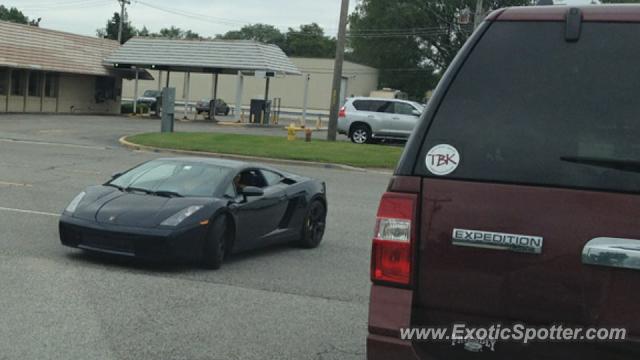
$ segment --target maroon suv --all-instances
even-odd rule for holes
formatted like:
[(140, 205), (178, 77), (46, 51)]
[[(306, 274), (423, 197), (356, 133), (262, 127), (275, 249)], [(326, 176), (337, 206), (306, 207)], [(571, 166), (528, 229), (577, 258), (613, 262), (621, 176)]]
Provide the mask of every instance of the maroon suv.
[[(493, 12), (465, 45), (444, 76), (408, 145), (379, 208), (372, 255), (372, 282), (367, 359), (640, 359), (640, 6), (547, 7), (511, 8)], [(625, 328), (625, 341), (587, 341), (580, 337), (570, 341), (500, 341), (488, 347), (473, 337), (461, 341), (401, 340), (401, 328), (451, 327), (455, 323), (472, 327), (521, 325), (530, 327)]]

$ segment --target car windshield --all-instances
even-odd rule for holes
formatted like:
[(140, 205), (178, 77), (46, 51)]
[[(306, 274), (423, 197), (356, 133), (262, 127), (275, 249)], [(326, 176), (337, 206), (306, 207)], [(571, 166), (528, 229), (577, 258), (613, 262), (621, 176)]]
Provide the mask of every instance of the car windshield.
[(230, 172), (229, 168), (196, 162), (168, 160), (157, 160), (146, 163), (127, 172), (107, 184), (125, 189), (129, 188), (156, 193), (174, 193), (186, 197), (207, 197), (212, 196)]
[(161, 92), (156, 90), (148, 90), (144, 92), (143, 97), (157, 97), (161, 96)]

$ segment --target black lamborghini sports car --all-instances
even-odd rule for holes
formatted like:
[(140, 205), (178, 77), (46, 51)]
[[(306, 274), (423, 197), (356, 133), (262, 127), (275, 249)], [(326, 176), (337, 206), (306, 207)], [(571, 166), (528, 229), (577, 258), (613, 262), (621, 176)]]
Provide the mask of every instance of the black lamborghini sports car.
[(279, 243), (294, 242), (305, 248), (318, 247), (324, 234), (327, 211), (326, 186), (324, 182), (280, 171), (269, 167), (234, 161), (206, 158), (167, 158), (146, 162), (126, 172), (114, 175), (110, 181), (102, 185), (89, 187), (74, 198), (62, 214), (59, 225), (60, 238), (63, 245), (90, 251), (152, 259), (198, 260), (206, 267), (218, 269), (228, 254)]

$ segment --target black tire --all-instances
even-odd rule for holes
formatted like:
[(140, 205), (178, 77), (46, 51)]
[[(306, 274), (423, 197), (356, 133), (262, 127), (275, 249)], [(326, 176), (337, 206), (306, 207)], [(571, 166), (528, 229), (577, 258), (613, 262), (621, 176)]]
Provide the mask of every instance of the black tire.
[(358, 144), (363, 144), (371, 142), (371, 129), (366, 125), (362, 124), (358, 124), (353, 127), (351, 131), (350, 136), (352, 142)]
[(224, 113), (225, 116), (228, 116), (230, 112), (230, 110), (231, 109), (227, 108)]
[(202, 260), (202, 264), (205, 268), (217, 270), (221, 267), (227, 251), (228, 243), (229, 245), (227, 223), (225, 216), (218, 216), (210, 225), (204, 247)]
[(301, 237), (299, 241), (299, 245), (304, 248), (310, 249), (318, 247), (323, 237), (326, 226), (326, 216), (327, 214), (326, 207), (322, 201), (318, 200), (313, 200), (309, 206), (301, 231)]

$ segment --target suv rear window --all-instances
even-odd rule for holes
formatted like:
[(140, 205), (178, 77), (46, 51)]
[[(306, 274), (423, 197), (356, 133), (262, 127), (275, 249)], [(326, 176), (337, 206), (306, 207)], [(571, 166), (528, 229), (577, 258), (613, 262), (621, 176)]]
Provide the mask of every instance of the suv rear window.
[(353, 106), (359, 111), (382, 112), (387, 112), (392, 111), (392, 107), (393, 103), (392, 102), (376, 100), (355, 100)]
[(426, 153), (437, 144), (450, 144), (460, 152), (460, 165), (448, 178), (630, 192), (640, 191), (640, 70), (640, 43), (638, 39), (640, 25), (627, 23), (584, 23), (579, 42), (565, 42), (565, 24), (555, 22), (497, 22), (492, 24), (464, 64), (449, 89), (434, 118), (421, 149), (421, 156), (414, 169), (417, 174), (430, 176), (425, 164)]

